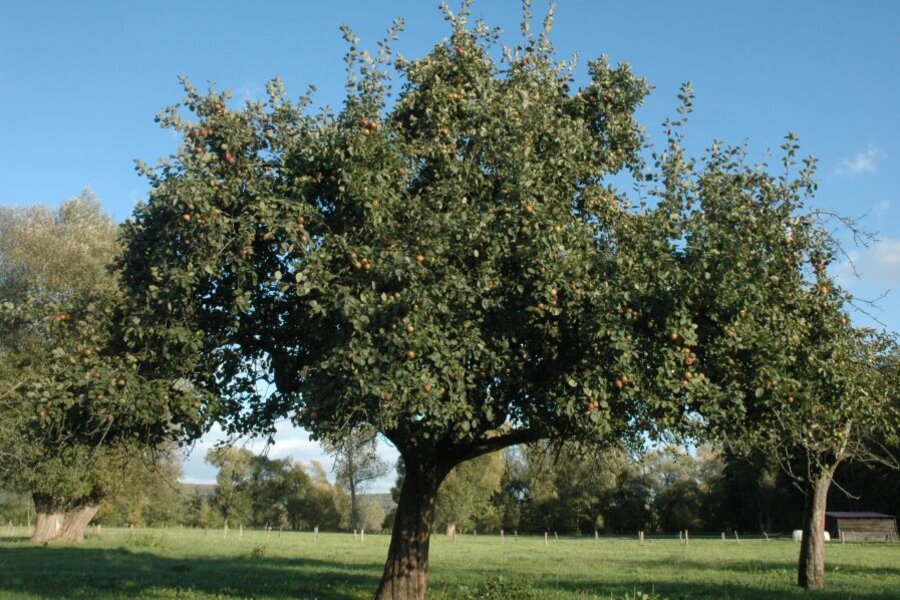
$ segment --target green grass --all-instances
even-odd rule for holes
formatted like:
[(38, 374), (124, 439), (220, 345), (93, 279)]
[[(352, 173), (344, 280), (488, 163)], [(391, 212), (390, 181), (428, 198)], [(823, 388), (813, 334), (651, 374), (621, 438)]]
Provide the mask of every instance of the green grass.
[[(83, 544), (34, 546), (25, 539), (26, 530), (0, 530), (0, 598), (317, 598), (321, 600), (369, 598), (377, 583), (387, 550), (388, 536), (368, 535), (362, 544), (348, 534), (322, 534), (317, 542), (311, 533), (285, 533), (245, 532), (241, 540), (233, 530), (225, 540), (220, 531), (103, 529), (100, 533), (92, 532)], [(640, 545), (636, 540), (567, 538), (544, 545), (543, 538), (507, 537), (502, 546), (498, 536), (459, 536), (455, 543), (437, 535), (432, 542), (430, 590), (431, 599), (505, 598), (519, 600), (531, 598), (665, 599), (726, 598), (766, 600), (810, 596), (794, 586), (798, 546), (789, 541), (692, 540), (687, 547), (674, 540), (652, 540)], [(826, 547), (826, 589), (813, 595), (821, 599), (867, 599), (900, 598), (900, 544), (831, 544)]]

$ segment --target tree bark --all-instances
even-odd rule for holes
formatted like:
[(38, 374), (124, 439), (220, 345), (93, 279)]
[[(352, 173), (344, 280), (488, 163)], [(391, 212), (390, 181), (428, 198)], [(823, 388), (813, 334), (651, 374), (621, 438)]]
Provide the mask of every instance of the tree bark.
[(429, 543), (433, 525), (436, 494), (441, 482), (449, 470), (432, 463), (411, 462), (404, 457), (406, 471), (401, 488), (390, 545), (382, 579), (374, 596), (374, 600), (424, 600), (427, 586)]
[(91, 498), (78, 503), (71, 509), (66, 511), (64, 520), (57, 539), (60, 541), (71, 542), (80, 542), (84, 540), (84, 534), (87, 526), (99, 510), (99, 500)]
[(61, 502), (56, 498), (45, 494), (41, 494), (35, 493), (33, 497), (35, 507), (36, 519), (35, 529), (31, 538), (31, 542), (36, 543), (44, 543), (56, 539), (62, 526), (64, 518), (64, 513)]
[(831, 481), (831, 473), (826, 471), (820, 474), (808, 485), (804, 505), (802, 536), (798, 570), (798, 585), (803, 588), (813, 590), (822, 588), (824, 584), (824, 527), (827, 496)]
[(357, 506), (356, 483), (351, 473), (348, 486), (350, 494), (350, 504), (351, 502), (350, 511), (350, 528), (354, 530), (354, 533), (359, 527), (359, 514)]

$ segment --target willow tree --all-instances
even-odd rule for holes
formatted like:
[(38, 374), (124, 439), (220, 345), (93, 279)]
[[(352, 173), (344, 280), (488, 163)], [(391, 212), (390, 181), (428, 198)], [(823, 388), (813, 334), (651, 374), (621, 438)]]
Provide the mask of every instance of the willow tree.
[[(404, 60), (390, 50), (396, 26), (375, 57), (361, 51), (348, 29), (348, 91), (340, 112), (312, 111), (308, 96), (292, 103), (277, 79), (268, 86), (269, 100), (230, 109), (226, 92), (200, 92), (185, 81), (186, 100), (161, 112), (159, 121), (184, 139), (177, 152), (155, 168), (139, 165), (152, 189), (127, 225), (124, 279), (144, 312), (136, 334), (165, 361), (173, 357), (194, 383), (226, 401), (221, 416), (233, 430), (272, 431), (274, 419), (286, 416), (334, 445), (359, 428), (378, 430), (398, 448), (406, 469), (386, 565), (376, 598), (424, 598), (436, 493), (443, 478), (459, 463), (511, 445), (549, 439), (605, 442), (641, 436), (648, 428), (674, 426), (685, 412), (696, 411), (693, 386), (682, 387), (685, 340), (693, 341), (692, 306), (681, 301), (692, 274), (683, 254), (682, 224), (689, 212), (674, 158), (661, 159), (659, 177), (646, 172), (638, 155), (645, 140), (633, 115), (650, 88), (625, 65), (613, 67), (604, 59), (589, 61), (586, 85), (575, 90), (571, 65), (556, 60), (546, 32), (534, 38), (524, 25), (521, 48), (499, 52), (495, 31), (445, 10), (453, 31), (420, 60)], [(612, 174), (629, 173), (658, 181), (664, 191), (652, 207), (631, 203), (607, 181)], [(387, 81), (391, 69), (404, 83), (394, 94)]]
[(173, 381), (147, 377), (142, 371), (142, 361), (124, 345), (124, 329), (134, 324), (124, 308), (116, 277), (109, 268), (117, 249), (117, 226), (88, 193), (53, 210), (37, 207), (0, 209), (0, 433), (0, 470), (6, 487), (33, 496), (37, 518), (33, 541), (56, 539), (79, 541), (105, 495), (119, 487), (116, 477), (122, 466), (161, 443), (200, 428), (193, 390), (172, 390)]

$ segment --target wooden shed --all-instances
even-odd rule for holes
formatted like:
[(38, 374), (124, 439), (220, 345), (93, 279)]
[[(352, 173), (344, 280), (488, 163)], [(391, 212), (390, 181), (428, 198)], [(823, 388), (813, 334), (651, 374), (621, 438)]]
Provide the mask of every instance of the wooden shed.
[(845, 542), (864, 541), (872, 541), (893, 542), (900, 541), (895, 516), (873, 512), (850, 512), (826, 511), (825, 528), (831, 535), (833, 539)]

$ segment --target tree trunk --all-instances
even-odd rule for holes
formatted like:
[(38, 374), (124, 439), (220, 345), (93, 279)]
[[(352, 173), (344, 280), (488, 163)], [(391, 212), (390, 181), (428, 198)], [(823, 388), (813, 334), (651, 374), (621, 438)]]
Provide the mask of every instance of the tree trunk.
[(350, 501), (350, 527), (355, 533), (359, 526), (359, 517), (357, 505), (356, 488), (355, 483), (351, 477), (349, 481)]
[(432, 463), (413, 463), (405, 459), (406, 471), (401, 487), (390, 545), (382, 579), (374, 596), (374, 600), (423, 600), (426, 594), (429, 546), (433, 523), (436, 494), (442, 480), (448, 471)]
[(90, 498), (79, 503), (65, 514), (65, 518), (57, 538), (59, 541), (72, 542), (80, 542), (84, 540), (84, 534), (87, 526), (99, 510), (99, 501), (93, 498)]
[(62, 508), (62, 503), (57, 499), (45, 494), (39, 494), (35, 493), (33, 497), (35, 507), (36, 519), (35, 529), (30, 542), (37, 543), (44, 543), (56, 539), (62, 526), (64, 518), (64, 512)]
[(807, 487), (804, 505), (802, 536), (798, 570), (798, 585), (803, 588), (813, 590), (822, 588), (824, 584), (824, 527), (827, 496), (831, 481), (831, 474), (827, 471), (818, 475)]

